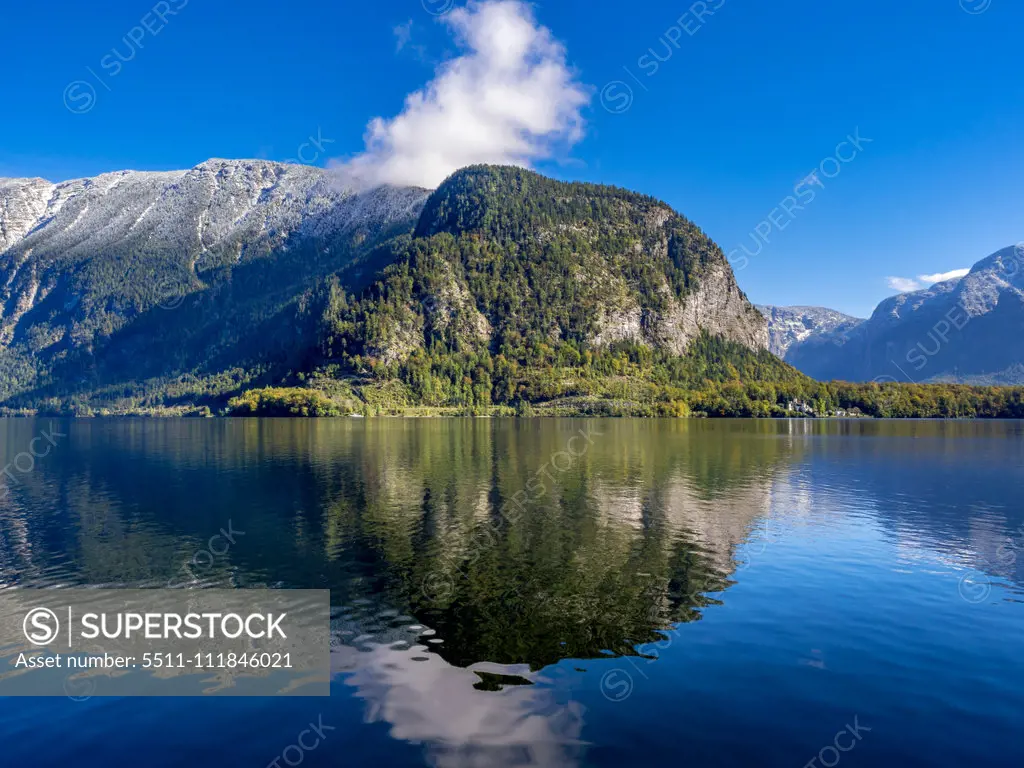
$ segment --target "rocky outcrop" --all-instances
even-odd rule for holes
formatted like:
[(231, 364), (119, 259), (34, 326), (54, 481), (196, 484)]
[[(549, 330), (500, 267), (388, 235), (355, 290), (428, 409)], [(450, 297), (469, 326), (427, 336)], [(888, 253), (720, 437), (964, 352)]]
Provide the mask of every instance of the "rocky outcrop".
[(42, 179), (0, 179), (0, 252), (4, 251), (27, 235), (42, 219), (52, 196), (54, 185)]
[(619, 299), (620, 303), (602, 312), (598, 322), (598, 331), (591, 339), (595, 345), (604, 345), (619, 341), (631, 341), (666, 349), (677, 355), (685, 354), (691, 341), (703, 333), (719, 336), (755, 349), (768, 349), (768, 329), (765, 320), (752, 306), (739, 288), (728, 264), (714, 264), (702, 276), (698, 287), (681, 300), (671, 295), (666, 284), (662, 293), (669, 309), (645, 313), (637, 299)]
[(675, 302), (672, 310), (655, 323), (651, 336), (654, 342), (678, 354), (684, 354), (691, 341), (703, 332), (719, 336), (754, 349), (768, 349), (768, 328), (764, 319), (749, 302), (738, 286), (728, 264), (714, 264), (701, 276), (698, 288), (681, 301)]

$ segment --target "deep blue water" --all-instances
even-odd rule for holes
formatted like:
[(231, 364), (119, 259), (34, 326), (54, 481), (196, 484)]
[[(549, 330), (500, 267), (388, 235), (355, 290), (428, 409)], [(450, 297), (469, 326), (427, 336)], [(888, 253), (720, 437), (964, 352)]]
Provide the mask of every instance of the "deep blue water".
[[(328, 699), (0, 699), (0, 764), (24, 766), (231, 766), (424, 765), (455, 766), (804, 765), (1020, 766), (1024, 720), (1024, 430), (1017, 423), (565, 420), (140, 420), (53, 422), (65, 434), (47, 455), (9, 473), (0, 507), (0, 583), (5, 588), (86, 585), (153, 586), (190, 579), (191, 586), (330, 587), (333, 608), (332, 696)], [(0, 421), (2, 464), (12, 463), (49, 421)], [(210, 537), (229, 524), (243, 535), (221, 557), (196, 558)], [(499, 514), (511, 498), (524, 504), (510, 523)]]

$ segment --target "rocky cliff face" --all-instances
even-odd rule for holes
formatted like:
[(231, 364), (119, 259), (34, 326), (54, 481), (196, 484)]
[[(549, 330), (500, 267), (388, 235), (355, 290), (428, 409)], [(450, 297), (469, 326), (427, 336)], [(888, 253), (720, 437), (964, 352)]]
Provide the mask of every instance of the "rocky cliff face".
[(42, 179), (0, 179), (0, 252), (5, 251), (21, 239), (40, 222), (53, 195), (54, 185)]
[(725, 338), (753, 349), (767, 349), (769, 345), (768, 327), (764, 319), (750, 303), (739, 287), (728, 264), (713, 264), (708, 268), (695, 291), (676, 303), (666, 316), (659, 318), (650, 336), (655, 345), (663, 345), (677, 354), (684, 354), (691, 341), (703, 332)]
[(630, 296), (627, 284), (618, 285), (610, 295), (614, 297), (598, 319), (596, 331), (589, 336), (589, 341), (599, 346), (619, 341), (630, 341), (666, 349), (676, 354), (684, 355), (691, 341), (703, 333), (720, 336), (753, 349), (768, 349), (768, 328), (762, 316), (753, 309), (738, 286), (728, 265), (715, 264), (709, 267), (695, 290), (681, 299), (671, 295), (666, 285), (662, 287), (666, 305), (662, 310), (645, 312), (639, 299)]

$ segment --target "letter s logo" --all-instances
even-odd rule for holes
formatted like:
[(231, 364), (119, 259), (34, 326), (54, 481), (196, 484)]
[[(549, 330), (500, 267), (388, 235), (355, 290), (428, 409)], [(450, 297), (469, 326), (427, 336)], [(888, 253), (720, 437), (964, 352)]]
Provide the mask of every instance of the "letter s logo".
[(58, 636), (60, 624), (58, 618), (52, 610), (45, 608), (34, 608), (27, 613), (23, 622), (23, 630), (26, 637), (33, 645), (42, 646), (49, 644)]

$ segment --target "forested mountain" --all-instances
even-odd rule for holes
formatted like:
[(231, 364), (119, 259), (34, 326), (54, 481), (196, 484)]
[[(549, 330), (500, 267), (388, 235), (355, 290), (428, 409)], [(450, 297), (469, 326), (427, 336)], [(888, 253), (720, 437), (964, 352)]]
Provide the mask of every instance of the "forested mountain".
[(482, 166), (462, 170), (447, 180), (428, 200), (412, 239), (360, 296), (350, 296), (342, 279), (332, 280), (323, 299), (322, 355), (334, 376), (350, 370), (392, 384), (388, 400), (404, 404), (481, 406), (539, 404), (601, 410), (612, 400), (627, 408), (649, 407), (656, 395), (667, 410), (687, 410), (681, 387), (741, 378), (798, 377), (768, 353), (765, 321), (741, 293), (721, 250), (694, 225), (655, 199), (612, 187), (555, 181), (522, 169)]
[(1008, 415), (1021, 408), (1020, 392), (819, 384), (770, 354), (766, 321), (741, 292), (723, 253), (698, 227), (654, 198), (612, 187), (555, 181), (521, 168), (478, 166), (458, 171), (433, 192), (408, 188), (348, 189), (322, 170), (256, 161), (209, 161), (187, 172), (121, 173), (56, 185), (38, 180), (0, 180), (0, 302), (0, 399), (7, 412), (116, 413), (132, 412), (305, 414), (374, 413), (579, 413), (657, 415), (759, 415), (843, 412), (851, 407), (878, 415)]
[[(427, 190), (384, 188), (361, 194), (337, 184), (320, 169), (271, 162), (210, 160), (187, 171), (159, 173), (120, 172), (53, 185), (40, 179), (0, 179), (0, 400), (30, 405), (47, 398), (111, 399), (148, 404), (217, 394), (259, 376), (295, 352), (294, 304), (311, 286), (396, 233), (411, 231), (428, 194)], [(209, 386), (209, 377), (227, 379)]]
[(721, 251), (698, 228), (656, 200), (616, 188), (558, 182), (519, 168), (473, 167), (451, 177), (430, 197), (417, 225), (414, 241), (376, 285), (360, 331), (347, 342), (362, 346), (361, 352), (387, 363), (405, 358), (412, 351), (443, 343), (453, 349), (519, 349), (539, 345), (601, 348), (615, 342), (630, 342), (681, 355), (702, 332), (757, 350), (767, 347), (766, 324), (739, 289)]

